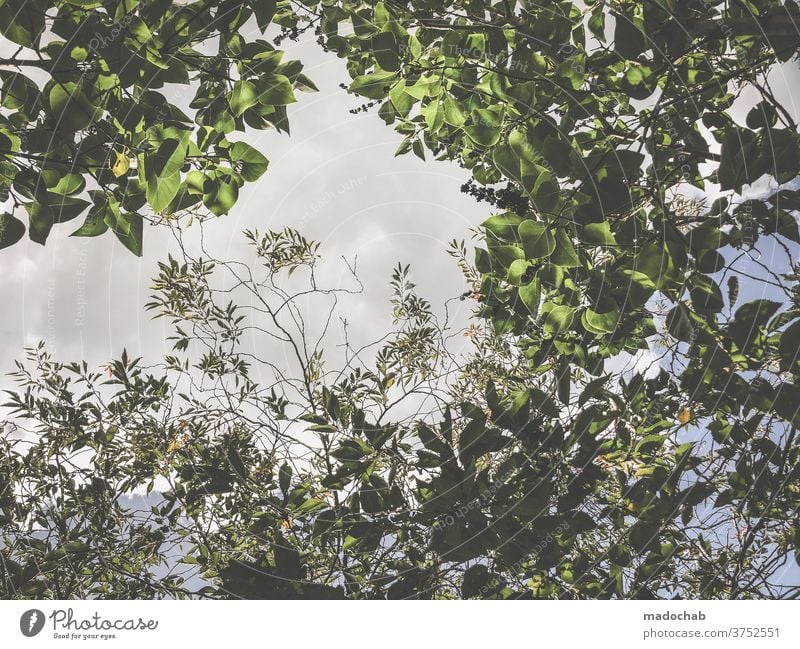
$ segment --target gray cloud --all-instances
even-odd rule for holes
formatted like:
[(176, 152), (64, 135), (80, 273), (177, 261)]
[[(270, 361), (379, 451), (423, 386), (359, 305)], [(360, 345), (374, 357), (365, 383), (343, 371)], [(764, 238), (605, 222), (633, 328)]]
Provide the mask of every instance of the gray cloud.
[[(337, 87), (346, 80), (342, 62), (309, 41), (289, 48), (287, 58), (301, 58), (321, 92), (299, 95), (299, 102), (290, 107), (291, 136), (270, 131), (235, 134), (263, 151), (271, 161), (269, 171), (257, 182), (245, 187), (233, 212), (204, 225), (205, 245), (219, 258), (251, 262), (254, 256), (241, 233), (245, 228), (278, 229), (288, 226), (299, 228), (305, 236), (322, 242), (321, 253), (325, 260), (320, 272), (326, 285), (351, 282), (341, 257), (356, 261), (366, 291), (343, 302), (340, 309), (351, 324), (350, 335), (365, 341), (385, 333), (390, 323), (388, 283), (392, 268), (399, 262), (412, 264), (420, 291), (436, 305), (463, 291), (463, 280), (453, 260), (445, 253), (449, 240), (463, 237), (489, 214), (489, 208), (458, 192), (468, 173), (452, 164), (422, 161), (409, 155), (393, 157), (401, 139), (375, 113), (348, 113), (362, 102)], [(3, 251), (3, 280), (0, 284), (0, 302), (6, 306), (0, 329), (0, 367), (5, 373), (21, 355), (23, 347), (44, 339), (60, 360), (84, 359), (97, 366), (126, 349), (153, 362), (169, 349), (167, 322), (153, 321), (143, 310), (157, 262), (178, 249), (168, 230), (156, 227), (145, 228), (145, 256), (135, 259), (109, 234), (93, 239), (69, 238), (75, 224), (56, 226), (44, 248), (27, 240)], [(197, 243), (197, 227), (186, 232), (191, 247)], [(0, 386), (7, 387), (10, 379), (3, 375)], [(464, 302), (463, 318), (471, 307)]]

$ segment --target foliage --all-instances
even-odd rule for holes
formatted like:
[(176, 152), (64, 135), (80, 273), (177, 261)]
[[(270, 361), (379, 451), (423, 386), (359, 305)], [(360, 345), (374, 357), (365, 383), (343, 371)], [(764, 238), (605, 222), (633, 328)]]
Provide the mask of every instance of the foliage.
[[(99, 373), (80, 363), (60, 365), (39, 346), (16, 374), (22, 390), (9, 396), (16, 424), (3, 435), (2, 560), (6, 597), (458, 598), (759, 597), (792, 595), (791, 584), (780, 583), (781, 571), (797, 541), (798, 444), (793, 430), (757, 416), (729, 429), (710, 427), (714, 443), (685, 435), (679, 413), (681, 387), (663, 369), (650, 379), (638, 372), (596, 377), (581, 372), (553, 387), (547, 369), (528, 365), (513, 334), (471, 327), (472, 351), (453, 353), (447, 343), (454, 335), (415, 292), (405, 267), (393, 277), (395, 332), (369, 346), (346, 350), (339, 360), (329, 326), (312, 346), (305, 316), (330, 323), (346, 290), (316, 285), (314, 260), (298, 249), (291, 281), (287, 265), (272, 269), (259, 242), (270, 240), (283, 250), (300, 236), (292, 231), (249, 236), (264, 265), (250, 272), (238, 265), (190, 255), (161, 264), (150, 309), (173, 323), (175, 353), (148, 369), (124, 355)], [(291, 354), (283, 366), (253, 350), (268, 350), (276, 341)], [(127, 498), (133, 491), (149, 493), (145, 503)], [(34, 426), (21, 435), (25, 418)]]
[[(677, 412), (712, 435), (715, 452), (737, 464), (716, 503), (732, 503), (766, 526), (771, 516), (796, 517), (797, 506), (787, 502), (778, 514), (772, 496), (752, 500), (761, 476), (771, 482), (775, 461), (748, 456), (748, 446), (764, 447), (772, 459), (787, 451), (783, 434), (800, 424), (800, 392), (797, 386), (799, 309), (796, 260), (799, 158), (797, 124), (772, 91), (766, 74), (778, 63), (796, 59), (798, 9), (795, 3), (650, 2), (570, 3), (420, 2), (351, 3), (325, 14), (326, 45), (348, 59), (352, 91), (382, 102), (379, 115), (406, 137), (399, 151), (457, 161), (474, 176), (465, 189), (506, 209), (483, 223), (487, 248), (477, 250), (476, 266), (481, 275), (479, 312), (499, 334), (509, 334), (534, 371), (549, 373), (553, 385), (568, 386), (583, 373), (603, 379), (607, 361), (623, 353), (658, 352), (672, 370), (676, 402), (662, 416)], [(746, 88), (760, 98), (741, 124), (732, 110)], [(700, 189), (717, 195), (712, 205), (684, 200)], [(338, 22), (351, 19), (355, 33), (338, 35)], [(740, 283), (755, 300), (737, 305)], [(757, 195), (750, 187), (758, 181), (769, 188)], [(727, 282), (727, 301), (720, 285)]]
[(272, 21), (290, 28), (296, 21), (292, 13), (272, 0), (260, 1), (251, 7), (227, 0), (174, 3), (168, 0), (3, 0), (0, 4), (0, 29), (7, 39), (20, 47), (12, 57), (0, 60), (2, 115), (0, 119), (0, 190), (13, 201), (14, 214), (4, 214), (0, 248), (14, 244), (25, 234), (19, 208), (27, 211), (29, 238), (43, 245), (54, 225), (85, 216), (84, 224), (72, 234), (79, 236), (98, 236), (110, 229), (130, 251), (141, 256), (143, 223), (169, 219), (199, 205), (217, 216), (229, 212), (243, 183), (258, 180), (269, 164), (263, 154), (234, 136), (248, 128), (274, 128), (288, 133), (287, 106), (295, 101), (295, 90), (315, 90), (298, 61), (283, 61), (283, 52), (264, 39), (246, 39), (254, 31), (238, 29), (253, 17), (262, 35)]
[[(2, 555), (6, 593), (24, 596), (404, 597), (794, 597), (800, 590), (780, 576), (798, 546), (800, 298), (797, 263), (800, 157), (797, 125), (770, 87), (768, 73), (798, 55), (797, 5), (779, 0), (574, 3), (304, 0), (303, 4), (57, 2), (2, 4), (4, 36), (41, 56), (4, 62), (48, 74), (43, 91), (19, 72), (3, 72), (3, 167), (13, 200), (30, 211), (29, 236), (43, 243), (50, 226), (92, 207), (79, 234), (98, 234), (110, 226), (130, 249), (140, 253), (144, 207), (165, 217), (193, 205), (220, 215), (232, 207), (239, 185), (267, 169), (262, 154), (226, 136), (246, 126), (287, 128), (285, 107), (310, 81), (266, 41), (246, 42), (238, 29), (253, 13), (262, 33), (273, 18), (289, 37), (314, 27), (321, 45), (346, 60), (351, 93), (363, 96), (403, 138), (398, 152), (456, 162), (472, 173), (464, 190), (498, 207), (483, 224), (473, 264), (458, 241), (451, 252), (464, 272), (478, 317), (465, 332), (474, 344), (470, 354), (454, 355), (447, 342), (453, 334), (400, 266), (392, 278), (394, 331), (375, 345), (334, 354), (305, 328), (299, 299), (312, 295), (325, 303), (314, 316), (328, 335), (341, 289), (320, 287), (315, 274), (318, 247), (293, 230), (247, 235), (260, 261), (255, 269), (186, 254), (161, 266), (151, 310), (175, 323), (175, 355), (148, 371), (124, 357), (110, 366), (109, 380), (81, 365), (60, 365), (39, 349), (19, 375), (23, 391), (10, 400), (17, 414), (35, 421), (33, 438), (5, 434)], [(191, 118), (152, 89), (196, 80)], [(285, 368), (268, 354), (241, 349), (246, 335), (290, 351)], [(24, 223), (8, 213), (0, 221), (0, 244), (11, 245), (24, 235)], [(139, 511), (122, 499), (134, 489), (152, 489), (153, 510)], [(759, 99), (744, 119), (737, 118), (737, 101), (747, 90)], [(229, 272), (239, 297), (211, 287)], [(299, 290), (280, 286), (292, 272), (309, 282)], [(218, 53), (206, 54), (199, 45), (220, 33)], [(64, 44), (40, 43), (40, 33), (69, 39)], [(98, 47), (84, 47), (96, 29)]]

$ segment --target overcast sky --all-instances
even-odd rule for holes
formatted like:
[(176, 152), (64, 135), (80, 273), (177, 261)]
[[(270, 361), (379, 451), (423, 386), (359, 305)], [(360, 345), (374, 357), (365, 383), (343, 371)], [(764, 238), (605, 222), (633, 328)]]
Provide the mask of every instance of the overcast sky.
[[(490, 210), (458, 190), (469, 174), (452, 163), (424, 162), (411, 155), (393, 157), (401, 138), (377, 116), (375, 109), (353, 115), (348, 110), (363, 103), (337, 86), (347, 80), (343, 62), (308, 40), (301, 46), (286, 41), (287, 58), (300, 58), (321, 92), (298, 94), (299, 102), (289, 107), (291, 136), (270, 131), (252, 131), (231, 137), (245, 140), (268, 156), (271, 166), (258, 182), (246, 184), (233, 211), (204, 227), (207, 240), (217, 257), (245, 261), (253, 259), (242, 233), (245, 228), (278, 229), (288, 226), (299, 228), (306, 237), (322, 242), (320, 252), (326, 260), (325, 284), (347, 283), (346, 267), (339, 257), (358, 258), (358, 270), (366, 292), (342, 305), (353, 331), (366, 338), (385, 332), (390, 322), (388, 304), (390, 271), (399, 262), (412, 264), (420, 291), (436, 305), (464, 290), (463, 278), (446, 251), (449, 240), (469, 238), (469, 230), (487, 217)], [(54, 227), (45, 247), (26, 239), (0, 252), (3, 271), (0, 286), (0, 304), (5, 305), (0, 332), (0, 367), (4, 372), (13, 368), (13, 361), (22, 357), (23, 347), (44, 339), (60, 360), (86, 359), (96, 365), (120, 354), (123, 348), (154, 363), (167, 350), (165, 322), (152, 320), (143, 310), (157, 263), (176, 247), (167, 229), (145, 227), (144, 256), (136, 259), (109, 233), (97, 238), (69, 238), (79, 221)], [(0, 383), (7, 387), (7, 376)]]

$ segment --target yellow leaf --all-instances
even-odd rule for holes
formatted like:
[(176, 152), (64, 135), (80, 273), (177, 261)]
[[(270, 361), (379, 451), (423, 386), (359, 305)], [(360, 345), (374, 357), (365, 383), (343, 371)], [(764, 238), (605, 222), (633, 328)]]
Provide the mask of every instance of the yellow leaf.
[(689, 421), (691, 420), (692, 414), (689, 408), (684, 407), (679, 410), (678, 415), (678, 421), (683, 425), (688, 425)]
[(112, 167), (112, 171), (116, 178), (125, 175), (129, 169), (130, 163), (128, 158), (124, 151), (121, 153), (117, 153), (116, 161)]

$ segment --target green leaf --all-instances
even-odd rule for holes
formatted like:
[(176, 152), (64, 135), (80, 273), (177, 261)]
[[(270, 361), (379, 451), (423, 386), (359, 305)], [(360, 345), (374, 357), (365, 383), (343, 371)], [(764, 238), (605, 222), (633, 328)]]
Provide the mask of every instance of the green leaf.
[(518, 286), (523, 283), (523, 279), (528, 270), (530, 264), (527, 260), (517, 259), (508, 267), (507, 280), (509, 284)]
[(89, 551), (90, 547), (85, 541), (77, 540), (73, 540), (65, 543), (62, 547), (66, 552), (71, 554), (84, 553)]
[(591, 380), (584, 388), (578, 401), (578, 405), (582, 407), (587, 402), (596, 396), (601, 392), (610, 377), (609, 373), (596, 379)]
[(81, 175), (76, 173), (67, 173), (54, 186), (48, 187), (48, 191), (55, 194), (65, 195), (69, 195), (77, 193), (83, 190), (86, 184), (85, 178)]
[(800, 427), (800, 387), (791, 383), (785, 382), (780, 382), (775, 392), (774, 409), (777, 414), (795, 427)]
[(525, 260), (525, 252), (519, 246), (505, 245), (494, 245), (489, 248), (492, 261), (496, 263), (503, 272), (507, 272), (508, 269), (515, 260)]
[(799, 365), (800, 361), (800, 320), (797, 320), (790, 325), (782, 332), (778, 348), (781, 359), (781, 368), (785, 371), (791, 371)]
[(117, 201), (112, 196), (108, 195), (101, 191), (90, 192), (95, 203), (89, 212), (83, 225), (69, 236), (86, 236), (91, 237), (100, 235), (106, 232), (109, 227), (109, 222), (115, 225), (116, 221), (119, 216), (119, 207)]
[(435, 100), (430, 102), (419, 110), (423, 116), (429, 132), (435, 133), (442, 126), (444, 118), (444, 112), (441, 103), (437, 100)]
[(541, 290), (539, 278), (534, 278), (532, 281), (525, 285), (521, 286), (518, 290), (520, 299), (531, 314), (531, 315), (536, 316), (538, 312), (541, 295)]
[(81, 89), (79, 85), (73, 82), (55, 82), (49, 90), (49, 101), (50, 111), (59, 129), (72, 132), (83, 130), (99, 117), (102, 111), (91, 104)]
[(260, 77), (255, 83), (258, 93), (258, 100), (262, 105), (269, 106), (284, 106), (296, 102), (296, 98), (294, 94), (291, 82), (285, 75), (279, 74), (268, 74)]
[(732, 321), (728, 326), (728, 332), (731, 338), (743, 353), (748, 353), (752, 345), (761, 332), (761, 328), (765, 326), (769, 320), (782, 305), (778, 302), (764, 299), (759, 299), (744, 304), (738, 308)]
[(708, 250), (716, 250), (726, 245), (728, 239), (728, 235), (724, 233), (715, 225), (711, 219), (690, 230), (687, 236), (692, 249), (697, 256)]
[(599, 223), (590, 223), (582, 226), (580, 240), (585, 243), (602, 246), (612, 246), (617, 244), (616, 240), (607, 221)]
[(288, 495), (293, 471), (291, 466), (286, 462), (284, 462), (279, 469), (279, 487), (284, 496)]
[(87, 201), (79, 198), (49, 193), (41, 195), (42, 202), (46, 202), (52, 213), (53, 223), (61, 223), (69, 221), (80, 215), (91, 204)]
[(660, 246), (652, 242), (648, 242), (641, 247), (634, 260), (634, 267), (636, 271), (645, 275), (657, 286), (663, 286), (669, 279), (673, 271), (672, 259), (666, 246)]
[(638, 454), (642, 453), (651, 454), (663, 445), (666, 439), (663, 435), (651, 434), (644, 437), (637, 443), (634, 449), (634, 453)]
[(511, 242), (516, 242), (519, 240), (517, 234), (517, 228), (524, 219), (520, 216), (512, 212), (492, 216), (481, 224), (482, 227), (499, 239)]
[(694, 337), (694, 327), (691, 321), (688, 310), (685, 305), (681, 303), (674, 307), (666, 316), (666, 323), (669, 333), (676, 339), (685, 342), (692, 342)]
[(88, 201), (70, 196), (62, 196), (45, 192), (40, 194), (41, 200), (23, 205), (28, 213), (29, 220), (28, 227), (28, 235), (32, 241), (44, 245), (54, 224), (69, 221), (80, 215), (89, 205)]
[(13, 110), (22, 110), (30, 115), (36, 106), (40, 95), (37, 85), (30, 79), (19, 72), (9, 73), (0, 70), (0, 77), (3, 81), (0, 91), (0, 99), (3, 107)]
[(462, 597), (467, 598), (481, 595), (482, 591), (489, 581), (489, 572), (487, 567), (482, 564), (476, 564), (468, 568), (464, 573), (462, 585)]
[[(406, 86), (404, 80), (400, 80), (391, 86), (389, 93), (389, 98), (392, 105), (399, 115), (404, 116), (408, 115), (411, 109), (417, 100), (405, 91)], [(447, 119), (447, 114), (445, 111), (445, 119)]]
[(575, 308), (563, 305), (551, 307), (546, 313), (543, 326), (545, 331), (550, 334), (556, 334), (566, 330), (571, 326), (574, 316)]
[(8, 247), (15, 244), (24, 236), (26, 229), (24, 223), (7, 212), (0, 215), (0, 249)]
[(589, 31), (599, 40), (605, 43), (605, 14), (603, 6), (599, 5), (591, 13), (588, 23)]
[(302, 579), (304, 572), (300, 555), (297, 549), (288, 545), (285, 540), (281, 543), (273, 543), (273, 553), (275, 560), (276, 568), (275, 573), (284, 580), (295, 581)]
[(714, 280), (705, 276), (696, 275), (691, 280), (692, 286), (690, 293), (693, 308), (697, 311), (705, 314), (720, 312), (724, 306), (724, 301), (719, 287)]
[[(530, 195), (535, 186), (537, 177), (540, 172), (538, 167), (532, 163), (520, 160), (519, 156), (510, 145), (496, 146), (492, 152), (492, 161), (496, 169), (505, 176), (518, 183), (525, 192)], [(485, 146), (489, 146), (490, 140), (487, 140)]]
[(120, 213), (117, 217), (115, 226), (113, 230), (118, 240), (129, 250), (137, 256), (142, 257), (143, 229), (143, 219), (139, 214), (131, 213)]
[(503, 448), (507, 442), (500, 431), (496, 428), (486, 426), (486, 422), (482, 419), (471, 420), (464, 428), (459, 438), (459, 455), (463, 461), (469, 462), (471, 458), (476, 458), (488, 452), (495, 452)]
[(531, 220), (525, 220), (519, 226), (518, 231), (525, 253), (527, 259), (537, 259), (549, 256), (555, 249), (556, 243), (555, 239), (546, 224)]
[(243, 142), (235, 142), (229, 150), (232, 161), (239, 163), (239, 172), (246, 181), (254, 181), (259, 179), (268, 168), (268, 160), (258, 151), (249, 145)]
[(459, 103), (448, 95), (444, 100), (443, 104), (444, 112), (444, 119), (445, 123), (458, 128), (464, 125), (467, 117)]
[(254, 84), (245, 80), (238, 80), (234, 85), (230, 98), (230, 106), (232, 111), (237, 117), (242, 115), (246, 110), (259, 103), (259, 94)]
[(38, 202), (23, 204), (29, 215), (29, 220), (28, 233), (31, 240), (42, 245), (44, 245), (54, 223), (52, 211), (48, 206)]
[(209, 191), (203, 195), (203, 202), (210, 211), (217, 216), (227, 214), (234, 206), (238, 198), (238, 186), (227, 176), (219, 173), (217, 179), (212, 179), (208, 185)]
[(38, 43), (39, 37), (45, 29), (45, 10), (50, 6), (39, 0), (4, 0), (0, 5), (0, 32), (11, 41), (21, 46), (30, 48)]
[(396, 71), (400, 69), (400, 61), (398, 44), (395, 34), (389, 31), (382, 31), (372, 37), (370, 43), (371, 50), (376, 60), (382, 69), (388, 71)]
[(146, 162), (147, 177), (149, 182), (151, 178), (157, 178), (161, 179), (177, 174), (184, 165), (186, 153), (186, 147), (185, 143), (173, 138), (167, 138), (159, 146), (157, 152), (148, 156)]
[(598, 335), (614, 332), (618, 325), (620, 317), (619, 311), (614, 309), (603, 312), (599, 312), (592, 309), (586, 309), (582, 315), (582, 323), (587, 330)]
[(473, 142), (480, 147), (486, 148), (496, 145), (500, 138), (503, 113), (500, 111), (495, 111), (487, 109), (477, 109), (471, 112), (471, 120), (469, 125), (464, 126), (464, 131)]
[(714, 273), (718, 272), (724, 268), (726, 264), (724, 257), (715, 250), (707, 250), (699, 257), (697, 264), (697, 268), (700, 272), (707, 273)]
[(253, 3), (252, 8), (255, 15), (257, 25), (262, 34), (264, 33), (271, 23), (276, 12), (277, 4), (277, 0), (259, 0)]
[(758, 152), (758, 146), (755, 134), (750, 130), (739, 128), (726, 129), (720, 152), (721, 159), (718, 170), (718, 181), (722, 190), (734, 189), (739, 193), (743, 185), (752, 183), (768, 171), (769, 165), (765, 165)]
[(734, 306), (738, 299), (739, 289), (739, 281), (737, 275), (731, 275), (728, 279), (727, 284), (728, 302), (731, 308)]
[(358, 94), (371, 99), (382, 99), (386, 97), (396, 78), (396, 73), (387, 71), (377, 71), (372, 73), (358, 76), (353, 81), (350, 87), (352, 91)]
[(226, 457), (230, 467), (233, 471), (238, 482), (245, 484), (247, 481), (249, 473), (247, 468), (238, 450), (235, 446), (231, 445), (226, 449)]
[(549, 417), (558, 417), (560, 413), (559, 408), (554, 400), (540, 389), (536, 388), (530, 388), (529, 390), (531, 406), (536, 410)]
[(109, 227), (106, 222), (106, 212), (105, 208), (92, 208), (86, 218), (84, 224), (69, 236), (90, 237), (98, 236), (106, 232)]
[(557, 390), (559, 399), (561, 403), (568, 406), (570, 402), (570, 395), (571, 381), (572, 377), (570, 360), (567, 356), (562, 356), (559, 362), (555, 375), (557, 383)]
[(578, 267), (580, 263), (578, 256), (571, 239), (565, 229), (559, 228), (556, 232), (556, 239), (554, 249), (549, 258), (549, 262), (557, 266), (564, 267)]
[(160, 177), (156, 175), (148, 177), (146, 192), (147, 200), (154, 212), (160, 213), (170, 204), (177, 194), (180, 187), (181, 181), (180, 174), (176, 173), (166, 177)]
[(628, 59), (635, 59), (648, 48), (645, 35), (640, 28), (638, 24), (638, 20), (632, 16), (614, 12), (615, 21), (614, 44), (615, 51), (623, 58)]
[(316, 511), (326, 507), (326, 502), (323, 500), (315, 498), (310, 498), (306, 500), (298, 507), (294, 510), (294, 514), (298, 516)]

